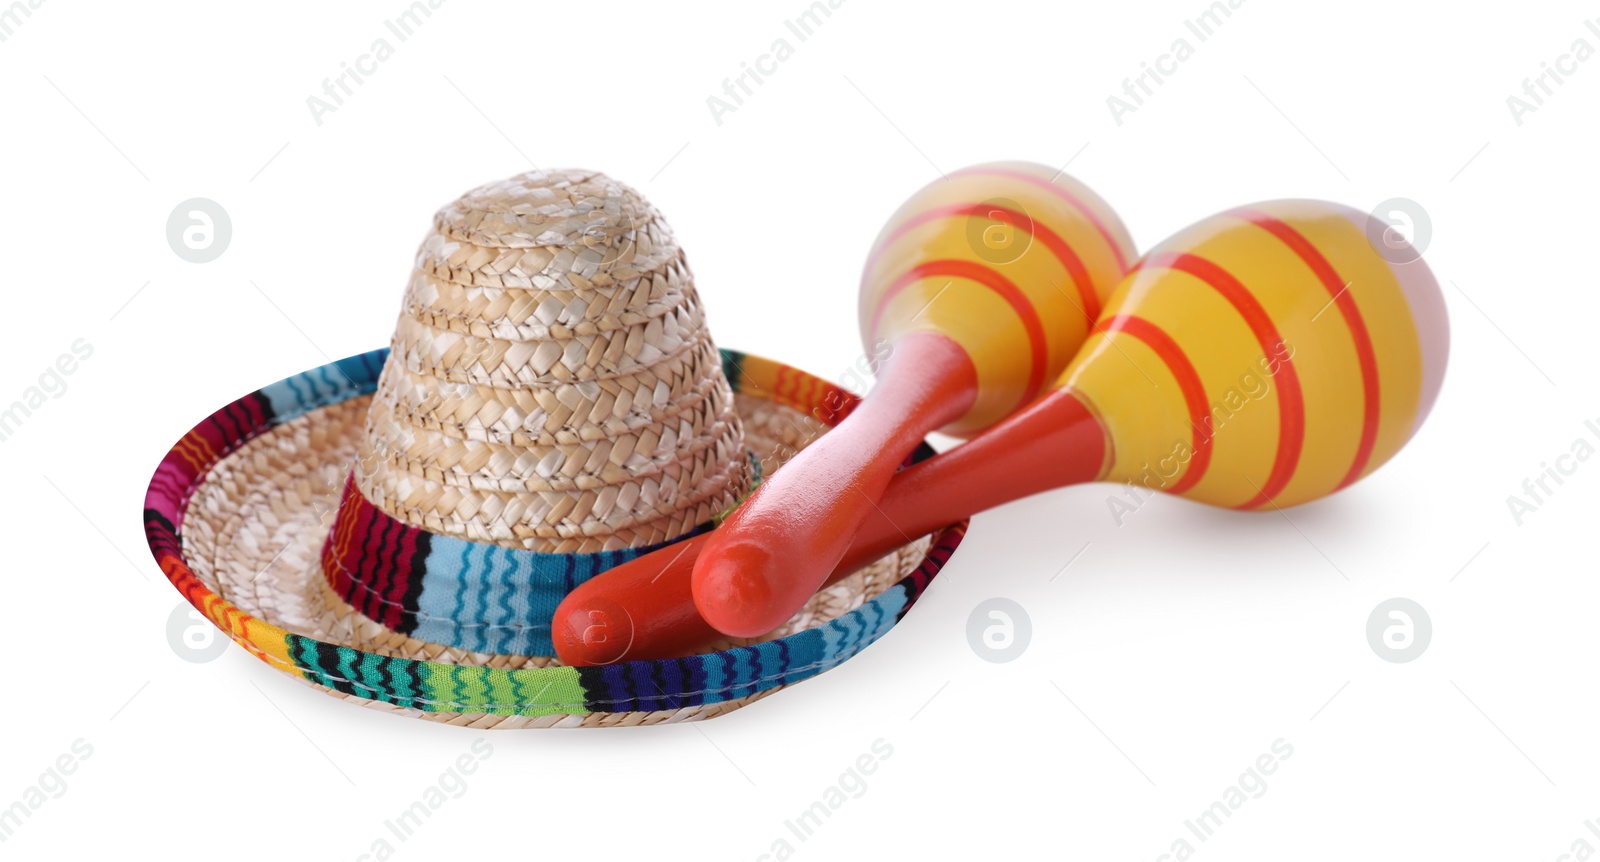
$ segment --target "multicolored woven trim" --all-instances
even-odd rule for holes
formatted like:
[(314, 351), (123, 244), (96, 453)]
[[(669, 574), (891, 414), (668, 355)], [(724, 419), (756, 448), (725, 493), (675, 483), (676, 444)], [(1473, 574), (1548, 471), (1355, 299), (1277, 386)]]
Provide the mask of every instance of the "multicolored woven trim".
[[(670, 541), (640, 547), (590, 553), (555, 554), (516, 549), (439, 534), (396, 520), (362, 496), (352, 475), (345, 485), (337, 515), (321, 554), (323, 573), (335, 594), (360, 613), (391, 630), (422, 640), (482, 653), (524, 656), (554, 656), (551, 629), (554, 613), (561, 600), (578, 585), (611, 568), (680, 540), (713, 529), (726, 512)], [(761, 464), (751, 457), (759, 484)]]
[[(373, 392), (387, 352), (383, 349), (344, 359), (264, 387), (216, 411), (180, 439), (157, 468), (147, 491), (144, 514), (147, 541), (160, 568), (184, 597), (231, 638), (271, 666), (343, 693), (431, 712), (456, 712), (527, 716), (669, 710), (736, 699), (806, 679), (842, 663), (881, 636), (904, 615), (943, 566), (965, 533), (965, 522), (938, 532), (919, 568), (861, 606), (825, 624), (769, 642), (683, 658), (578, 668), (558, 667), (507, 669), (446, 664), (370, 653), (292, 633), (249, 614), (217, 594), (196, 576), (183, 556), (180, 532), (190, 498), (217, 463), (258, 434), (317, 408)], [(831, 424), (846, 415), (857, 401), (851, 393), (769, 360), (725, 350), (721, 357), (735, 391), (789, 405)], [(933, 450), (924, 444), (912, 457), (913, 462), (932, 456)]]

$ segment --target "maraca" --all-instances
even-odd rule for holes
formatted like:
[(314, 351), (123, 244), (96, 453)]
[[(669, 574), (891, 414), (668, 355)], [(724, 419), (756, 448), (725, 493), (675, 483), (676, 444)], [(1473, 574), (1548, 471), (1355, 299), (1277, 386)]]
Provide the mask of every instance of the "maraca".
[(997, 162), (956, 172), (923, 188), (899, 208), (880, 234), (865, 264), (860, 293), (861, 333), (870, 355), (888, 354), (872, 390), (839, 425), (776, 472), (715, 531), (700, 554), (693, 589), (702, 615), (729, 635), (753, 636), (772, 629), (813, 594), (844, 553), (906, 455), (932, 429), (960, 435), (984, 428), (1037, 397), (1080, 347), (1106, 295), (1124, 273), (1133, 248), (1126, 231), (1108, 205), (1084, 185), (1041, 165)]
[[(1091, 336), (1050, 394), (968, 442), (897, 474), (829, 580), (837, 580), (915, 536), (1029, 494), (1088, 480), (1122, 481), (1224, 507), (1251, 509), (1288, 507), (1333, 493), (1380, 467), (1409, 440), (1432, 408), (1445, 372), (1449, 340), (1443, 296), (1426, 264), (1404, 246), (1385, 258), (1368, 242), (1367, 215), (1339, 205), (1313, 201), (1277, 201), (1234, 210), (1203, 220), (1154, 247), (1110, 296)], [(672, 655), (716, 639), (719, 633), (694, 614), (690, 592), (690, 554), (668, 548), (605, 572), (574, 590), (555, 613), (557, 650), (563, 660), (573, 664)]]

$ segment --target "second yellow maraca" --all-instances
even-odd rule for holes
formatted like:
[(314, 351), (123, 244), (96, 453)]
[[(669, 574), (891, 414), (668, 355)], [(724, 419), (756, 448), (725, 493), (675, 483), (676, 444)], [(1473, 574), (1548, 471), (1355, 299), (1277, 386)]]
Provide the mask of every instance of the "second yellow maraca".
[[(871, 513), (897, 467), (930, 430), (967, 435), (987, 427), (1035, 398), (1065, 367), (1085, 341), (1105, 299), (1137, 253), (1121, 220), (1098, 195), (1072, 178), (1039, 164), (1003, 162), (973, 166), (938, 179), (911, 197), (888, 222), (869, 253), (860, 290), (861, 333), (870, 355), (886, 356), (873, 389), (839, 425), (790, 460), (707, 537), (693, 576), (696, 604), (709, 623), (729, 635), (756, 636), (774, 627), (763, 609), (802, 604), (845, 553), (861, 522)], [(816, 579), (788, 576), (795, 559)]]

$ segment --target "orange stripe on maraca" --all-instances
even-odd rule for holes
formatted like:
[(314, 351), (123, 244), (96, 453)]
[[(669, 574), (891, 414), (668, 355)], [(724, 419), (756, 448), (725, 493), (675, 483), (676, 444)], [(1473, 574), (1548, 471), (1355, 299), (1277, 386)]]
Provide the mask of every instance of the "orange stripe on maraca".
[(1017, 315), (1028, 335), (1030, 351), (1030, 367), (1028, 384), (1022, 402), (1031, 401), (1043, 387), (1047, 373), (1046, 334), (1037, 310), (1023, 292), (1007, 278), (988, 266), (965, 260), (945, 259), (924, 262), (910, 269), (891, 282), (879, 298), (868, 328), (875, 340), (882, 315), (891, 300), (908, 285), (923, 279), (940, 277), (961, 278), (980, 284), (1004, 299)]
[(1357, 451), (1349, 470), (1333, 490), (1342, 489), (1361, 476), (1373, 453), (1380, 422), (1380, 386), (1378, 365), (1372, 341), (1355, 299), (1347, 289), (1348, 284), (1314, 245), (1290, 225), (1257, 210), (1239, 208), (1230, 213), (1267, 230), (1291, 248), (1315, 273), (1329, 292), (1338, 307), (1354, 341), (1362, 376), (1364, 417)]
[(1071, 277), (1081, 301), (1080, 307), (1090, 322), (1099, 316), (1101, 303), (1088, 272), (1080, 257), (1064, 239), (1047, 225), (1027, 215), (1005, 207), (981, 203), (947, 205), (923, 211), (902, 222), (876, 244), (867, 262), (867, 271), (872, 271), (885, 250), (911, 230), (935, 220), (954, 217), (978, 217), (1002, 221), (1027, 233), (1043, 242)]
[(1183, 395), (1190, 417), (1193, 452), (1185, 475), (1167, 491), (1173, 494), (1180, 494), (1192, 487), (1203, 477), (1210, 463), (1213, 435), (1204, 431), (1204, 423), (1209, 415), (1209, 407), (1204, 386), (1195, 367), (1178, 343), (1164, 330), (1147, 320), (1133, 315), (1118, 315), (1103, 325), (1106, 335), (1122, 332), (1146, 344), (1162, 361), (1176, 380)]
[[(1201, 280), (1225, 298), (1242, 317), (1255, 335), (1265, 355), (1275, 354), (1282, 341), (1275, 324), (1255, 296), (1231, 274), (1212, 261), (1188, 253), (1163, 253), (1147, 258), (1141, 268), (1163, 268), (1185, 273)], [(1288, 483), (1298, 465), (1304, 438), (1304, 406), (1302, 392), (1292, 362), (1285, 358), (1280, 366), (1281, 390), (1279, 401), (1279, 440), (1271, 472), (1255, 497), (1236, 507), (1243, 509), (1255, 508), (1269, 503)]]
[(1072, 206), (1088, 219), (1103, 239), (1113, 255), (1119, 270), (1127, 270), (1128, 262), (1121, 246), (1117, 243), (1100, 214), (1069, 191), (1048, 179), (1023, 171), (1006, 168), (977, 166), (952, 172), (949, 177), (966, 176), (996, 176), (1019, 180), (1045, 190)]

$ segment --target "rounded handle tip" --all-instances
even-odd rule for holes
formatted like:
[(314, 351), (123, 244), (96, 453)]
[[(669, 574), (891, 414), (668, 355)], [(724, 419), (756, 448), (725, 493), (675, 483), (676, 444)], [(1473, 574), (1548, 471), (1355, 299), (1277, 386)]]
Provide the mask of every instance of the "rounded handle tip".
[(630, 613), (623, 605), (602, 595), (572, 603), (564, 602), (553, 619), (552, 639), (559, 659), (568, 666), (590, 666), (607, 664), (622, 660), (627, 654), (634, 641), (634, 622)]
[(809, 591), (794, 578), (784, 576), (777, 558), (761, 545), (749, 541), (723, 544), (714, 543), (703, 551), (696, 563), (692, 585), (695, 605), (703, 619), (719, 632), (736, 637), (756, 637), (775, 629), (803, 604), (816, 585)]

